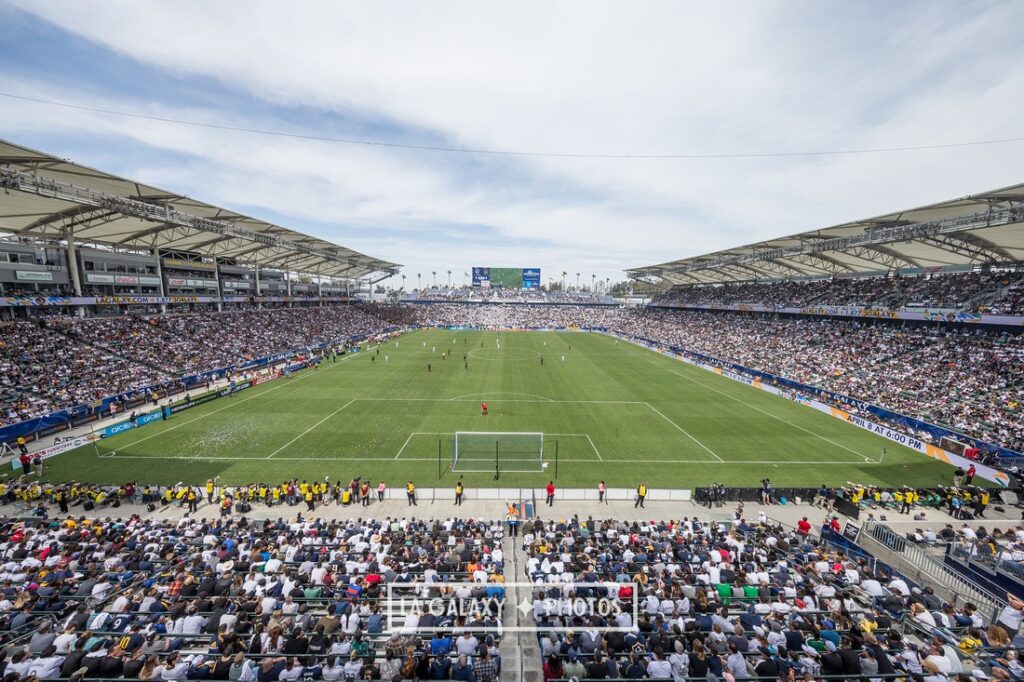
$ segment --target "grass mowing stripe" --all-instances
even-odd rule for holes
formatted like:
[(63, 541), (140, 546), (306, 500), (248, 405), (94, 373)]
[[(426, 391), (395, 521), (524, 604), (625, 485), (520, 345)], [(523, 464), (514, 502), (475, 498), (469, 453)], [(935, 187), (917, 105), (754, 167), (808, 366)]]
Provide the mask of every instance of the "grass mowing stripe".
[[(718, 388), (697, 380), (670, 367), (663, 368), (687, 380), (702, 386), (747, 406), (783, 423), (796, 428), (865, 459), (867, 462), (879, 463), (860, 452), (852, 449), (827, 437), (785, 419), (776, 415)], [(660, 367), (659, 363), (642, 355), (643, 360)], [(640, 351), (645, 349), (636, 346)]]
[[(294, 380), (285, 379), (281, 384), (238, 400), (233, 400), (227, 405), (213, 410), (194, 418), (174, 425), (120, 447), (126, 449), (179, 428), (196, 422), (240, 404), (252, 399), (264, 396), (287, 386), (294, 385), (296, 382), (315, 374), (315, 370), (306, 373)], [(343, 359), (342, 362), (355, 357), (354, 355), (349, 358)]]
[(269, 459), (300, 439), (337, 414), (359, 399), (354, 397), (353, 399), (325, 417), (276, 450), (265, 458)]
[(680, 426), (655, 407), (649, 403), (645, 403), (646, 405), (670, 424), (683, 433), (720, 462), (726, 461), (719, 456), (698, 439)]

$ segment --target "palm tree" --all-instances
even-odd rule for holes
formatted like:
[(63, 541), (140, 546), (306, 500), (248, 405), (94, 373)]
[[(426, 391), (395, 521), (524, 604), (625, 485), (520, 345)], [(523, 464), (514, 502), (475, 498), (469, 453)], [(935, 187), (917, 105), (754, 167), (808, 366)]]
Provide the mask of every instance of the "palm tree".
[(451, 286), (451, 278), (452, 272), (449, 268), (449, 270), (447, 270), (448, 280), (448, 287), (450, 290)]
[(562, 287), (562, 291), (565, 291), (565, 278), (568, 273), (566, 271), (562, 271), (561, 276), (562, 274), (562, 281), (561, 283)]
[(578, 272), (574, 274), (576, 274), (576, 291), (578, 292), (580, 287), (579, 283), (580, 273)]
[(595, 285), (595, 281), (596, 275), (592, 273), (591, 278), (592, 278), (591, 293), (596, 293), (594, 289)]
[(402, 289), (403, 293), (405, 291), (405, 287), (406, 275), (402, 274), (401, 276), (402, 282)]
[(436, 271), (432, 271), (433, 280), (432, 284), (433, 288), (436, 288), (436, 276), (437, 272)]
[(417, 273), (417, 282), (418, 282), (417, 286), (417, 290), (421, 290), (422, 286), (421, 285), (421, 273)]

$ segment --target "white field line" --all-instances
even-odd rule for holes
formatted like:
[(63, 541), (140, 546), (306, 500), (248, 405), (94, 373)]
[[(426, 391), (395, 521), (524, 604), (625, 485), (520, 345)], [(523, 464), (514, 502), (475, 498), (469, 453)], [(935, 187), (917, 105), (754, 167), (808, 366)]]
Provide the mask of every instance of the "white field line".
[(725, 461), (712, 450), (691, 434), (676, 423), (655, 407), (649, 403), (643, 403), (645, 404), (656, 413), (696, 443), (720, 462), (724, 462)]
[(602, 457), (596, 446), (589, 435), (590, 434), (586, 434), (587, 439), (594, 451), (599, 461), (603, 461)]
[(393, 460), (398, 460), (404, 450), (408, 444), (416, 434), (412, 432), (395, 455)]
[(495, 396), (510, 395), (514, 395), (527, 396), (547, 402), (558, 402), (544, 396), (529, 393), (511, 392), (492, 392), (474, 393), (461, 395), (445, 399), (449, 401), (472, 400), (478, 399), (482, 397), (488, 399), (502, 401), (502, 398)]
[(288, 447), (343, 410), (359, 399), (353, 398), (352, 400), (328, 415), (289, 441), (266, 457), (266, 459), (270, 459), (275, 455)]
[[(776, 415), (744, 400), (680, 372), (670, 367), (662, 367), (683, 378), (743, 404), (768, 416), (830, 443), (838, 447), (854, 454), (869, 462), (878, 463), (880, 461), (871, 459), (866, 455), (847, 446)], [(643, 360), (660, 367), (661, 365), (641, 353)]]
[[(260, 458), (237, 456), (206, 456), (184, 455), (180, 456), (168, 455), (117, 455), (116, 459), (165, 460), (175, 460), (199, 462), (226, 461), (247, 461), (258, 462)], [(275, 457), (273, 461), (278, 462), (327, 461), (380, 461), (385, 462), (394, 461), (394, 457), (341, 456), (337, 457), (313, 456), (311, 457)], [(405, 457), (402, 461), (436, 461), (436, 457)]]
[[(291, 385), (311, 375), (316, 374), (315, 370), (309, 372), (295, 379), (282, 378), (277, 380), (282, 384), (237, 400), (231, 400), (229, 397), (229, 404), (206, 413), (198, 417), (179, 423), (128, 444), (120, 447), (129, 448), (138, 444), (176, 429), (206, 418), (212, 415), (252, 399), (266, 395), (272, 392)], [(357, 356), (352, 355), (335, 364), (340, 364)], [(116, 457), (122, 457), (120, 454)]]
[[(783, 466), (793, 464), (806, 465), (810, 464), (817, 465), (840, 465), (849, 466), (861, 464), (877, 464), (877, 462), (824, 461), (790, 461), (768, 460), (694, 460), (672, 459), (630, 459), (604, 459), (601, 463), (608, 464), (655, 463), (679, 465), (700, 464), (728, 464), (732, 465), (753, 464), (759, 464)], [(562, 459), (563, 462), (583, 463), (587, 462), (594, 463), (592, 459)]]
[[(495, 403), (509, 402), (518, 403), (555, 403), (578, 404), (622, 404), (645, 405), (645, 401), (625, 400), (554, 400), (546, 398), (542, 400), (532, 399), (499, 399), (491, 400)], [(449, 398), (390, 398), (362, 397), (357, 400), (372, 402), (381, 401), (412, 402), (476, 402), (476, 399)]]
[[(782, 466), (793, 465), (841, 465), (848, 466), (859, 463), (846, 461), (788, 461), (780, 462), (776, 460), (731, 460), (724, 462), (719, 460), (636, 459), (601, 459), (602, 464), (628, 464), (647, 463), (681, 465), (734, 464), (758, 464)], [(175, 460), (189, 462), (238, 461), (259, 461), (259, 458), (232, 456), (217, 456), (209, 457), (189, 455), (177, 456), (153, 455), (154, 456), (116, 455), (116, 459), (147, 460)], [(275, 462), (302, 462), (307, 461), (330, 462), (349, 462), (368, 461), (395, 462), (393, 457), (341, 456), (337, 457), (313, 456), (315, 457), (275, 457)], [(595, 460), (584, 458), (562, 458), (561, 462), (594, 464)], [(435, 462), (437, 457), (406, 457), (401, 458), (402, 462), (416, 461)], [(519, 473), (539, 473), (536, 469)], [(877, 464), (877, 462), (868, 462), (863, 464)], [(522, 461), (536, 461), (531, 459)]]

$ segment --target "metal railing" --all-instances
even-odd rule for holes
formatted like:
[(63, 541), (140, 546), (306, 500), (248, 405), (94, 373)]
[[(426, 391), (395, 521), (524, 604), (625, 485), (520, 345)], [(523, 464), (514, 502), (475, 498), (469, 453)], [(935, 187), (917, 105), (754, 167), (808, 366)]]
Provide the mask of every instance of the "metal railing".
[[(1006, 604), (1005, 599), (982, 588), (962, 575), (949, 568), (940, 560), (915, 543), (878, 521), (869, 519), (862, 529), (860, 539), (874, 541), (889, 551), (901, 555), (902, 559), (914, 568), (911, 572), (904, 571), (911, 578), (925, 585), (929, 583), (943, 588), (951, 593), (953, 602), (970, 601), (986, 611), (992, 622)], [(870, 547), (864, 549), (871, 551)]]

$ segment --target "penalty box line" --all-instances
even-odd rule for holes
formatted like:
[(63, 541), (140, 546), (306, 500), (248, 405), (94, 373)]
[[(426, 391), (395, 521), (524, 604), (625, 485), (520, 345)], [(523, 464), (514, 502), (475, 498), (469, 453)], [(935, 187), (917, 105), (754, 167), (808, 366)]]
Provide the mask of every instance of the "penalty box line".
[[(544, 437), (561, 438), (586, 438), (594, 452), (598, 462), (603, 462), (604, 458), (602, 457), (589, 433), (544, 433)], [(456, 431), (413, 431), (406, 440), (407, 441), (402, 443), (397, 452), (392, 459), (398, 460), (406, 450), (413, 438), (419, 435), (455, 435)], [(577, 460), (581, 462), (593, 462), (593, 460)], [(408, 460), (415, 459), (419, 460), (425, 458), (405, 458)], [(525, 462), (528, 460), (521, 460)]]

